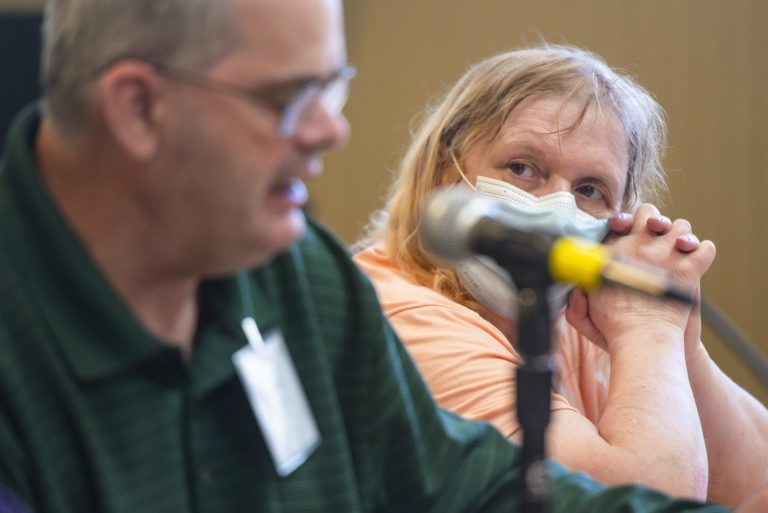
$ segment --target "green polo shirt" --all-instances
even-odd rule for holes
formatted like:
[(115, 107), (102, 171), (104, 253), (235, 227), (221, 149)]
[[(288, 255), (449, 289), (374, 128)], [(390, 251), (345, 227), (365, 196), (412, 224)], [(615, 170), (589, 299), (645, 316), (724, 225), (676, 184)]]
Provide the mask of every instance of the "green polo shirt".
[[(517, 449), (486, 424), (469, 422), (436, 408), (406, 353), (381, 314), (371, 285), (355, 268), (343, 248), (324, 230), (311, 222), (305, 240), (266, 267), (248, 274), (255, 318), (262, 332), (281, 329), (323, 438), (321, 444), (305, 463), (287, 477), (278, 477), (230, 357), (247, 343), (239, 327), (246, 310), (234, 278), (204, 283), (200, 293), (200, 313), (192, 362), (186, 365), (178, 352), (146, 332), (107, 283), (40, 183), (31, 151), (39, 119), (33, 108), (22, 115), (11, 132), (0, 175), (0, 484), (40, 513), (70, 513), (417, 512), (515, 512), (518, 508)], [(553, 463), (555, 511), (573, 513), (592, 511), (629, 512), (726, 511), (718, 507), (675, 501), (645, 489), (624, 486), (607, 492), (583, 476), (568, 473)]]

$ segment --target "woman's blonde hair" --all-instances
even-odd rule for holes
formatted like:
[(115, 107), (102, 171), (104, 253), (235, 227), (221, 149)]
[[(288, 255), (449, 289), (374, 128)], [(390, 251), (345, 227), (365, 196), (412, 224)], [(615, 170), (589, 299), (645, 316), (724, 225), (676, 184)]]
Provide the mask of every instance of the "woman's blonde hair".
[(649, 93), (630, 78), (611, 69), (596, 55), (574, 47), (548, 45), (503, 53), (476, 64), (436, 103), (428, 109), (415, 132), (390, 191), (384, 211), (374, 216), (362, 245), (382, 240), (399, 266), (413, 275), (418, 283), (431, 287), (455, 301), (477, 309), (476, 305), (463, 288), (454, 272), (434, 260), (422, 246), (416, 232), (424, 199), (434, 189), (442, 184), (458, 181), (458, 173), (450, 158), (449, 150), (461, 161), (467, 151), (494, 138), (513, 109), (525, 99), (537, 94), (554, 94), (562, 97), (564, 103), (573, 100), (583, 101), (581, 115), (573, 128), (580, 123), (591, 104), (598, 109), (611, 109), (621, 122), (626, 136), (628, 152), (627, 186), (624, 192), (623, 208), (631, 208), (642, 200), (656, 200), (661, 192), (667, 190), (660, 160), (666, 145), (666, 125), (662, 109)]

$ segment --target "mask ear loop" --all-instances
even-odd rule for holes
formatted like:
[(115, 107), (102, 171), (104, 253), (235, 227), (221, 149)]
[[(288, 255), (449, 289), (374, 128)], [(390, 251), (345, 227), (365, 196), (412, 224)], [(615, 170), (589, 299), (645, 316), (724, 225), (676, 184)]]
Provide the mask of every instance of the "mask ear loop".
[[(476, 191), (476, 186), (471, 183), (466, 176), (460, 166), (451, 148), (448, 148), (448, 152), (456, 168), (460, 175), (462, 180), (474, 191)], [(416, 236), (419, 226), (418, 222), (413, 231), (406, 237), (404, 242), (398, 251), (405, 251), (405, 248), (412, 238)], [(454, 186), (459, 184), (457, 182)]]
[(476, 191), (476, 186), (471, 183), (466, 176), (463, 171), (457, 160), (453, 151), (449, 147), (448, 151), (451, 158), (456, 167), (456, 168), (462, 179), (473, 191)]

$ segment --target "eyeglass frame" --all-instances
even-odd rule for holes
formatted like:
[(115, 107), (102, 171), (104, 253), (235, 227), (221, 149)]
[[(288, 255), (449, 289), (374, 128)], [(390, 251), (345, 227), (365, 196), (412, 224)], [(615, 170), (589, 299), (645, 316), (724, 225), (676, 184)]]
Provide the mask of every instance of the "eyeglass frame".
[[(287, 140), (294, 136), (303, 117), (318, 100), (332, 116), (338, 116), (342, 111), (348, 99), (350, 82), (356, 75), (357, 71), (353, 65), (347, 64), (323, 78), (314, 77), (264, 84), (256, 88), (249, 88), (212, 78), (201, 73), (179, 68), (141, 57), (124, 57), (110, 62), (110, 66), (121, 60), (133, 59), (148, 63), (159, 73), (172, 80), (211, 91), (243, 99), (249, 103), (265, 106), (278, 114), (279, 118), (277, 133), (280, 138)], [(287, 95), (285, 90), (294, 90)], [(281, 94), (287, 97), (278, 98)]]

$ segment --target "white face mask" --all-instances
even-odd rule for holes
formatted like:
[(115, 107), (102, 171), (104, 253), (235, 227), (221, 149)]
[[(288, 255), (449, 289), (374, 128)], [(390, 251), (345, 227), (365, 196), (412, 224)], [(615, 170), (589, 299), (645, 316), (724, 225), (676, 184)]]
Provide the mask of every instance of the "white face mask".
[[(535, 196), (506, 182), (480, 176), (474, 189), (478, 196), (499, 201), (504, 212), (509, 215), (511, 220), (519, 220), (519, 229), (543, 232), (556, 236), (566, 235), (579, 237), (595, 242), (600, 242), (609, 231), (607, 220), (596, 218), (577, 208), (575, 196), (567, 192), (559, 192), (540, 197)], [(511, 320), (517, 320), (517, 289), (508, 273), (491, 258), (483, 256), (474, 256), (454, 266), (464, 287), (475, 300), (498, 315)], [(555, 284), (548, 291), (551, 314), (555, 315), (564, 307), (568, 294), (572, 287), (566, 284)]]

